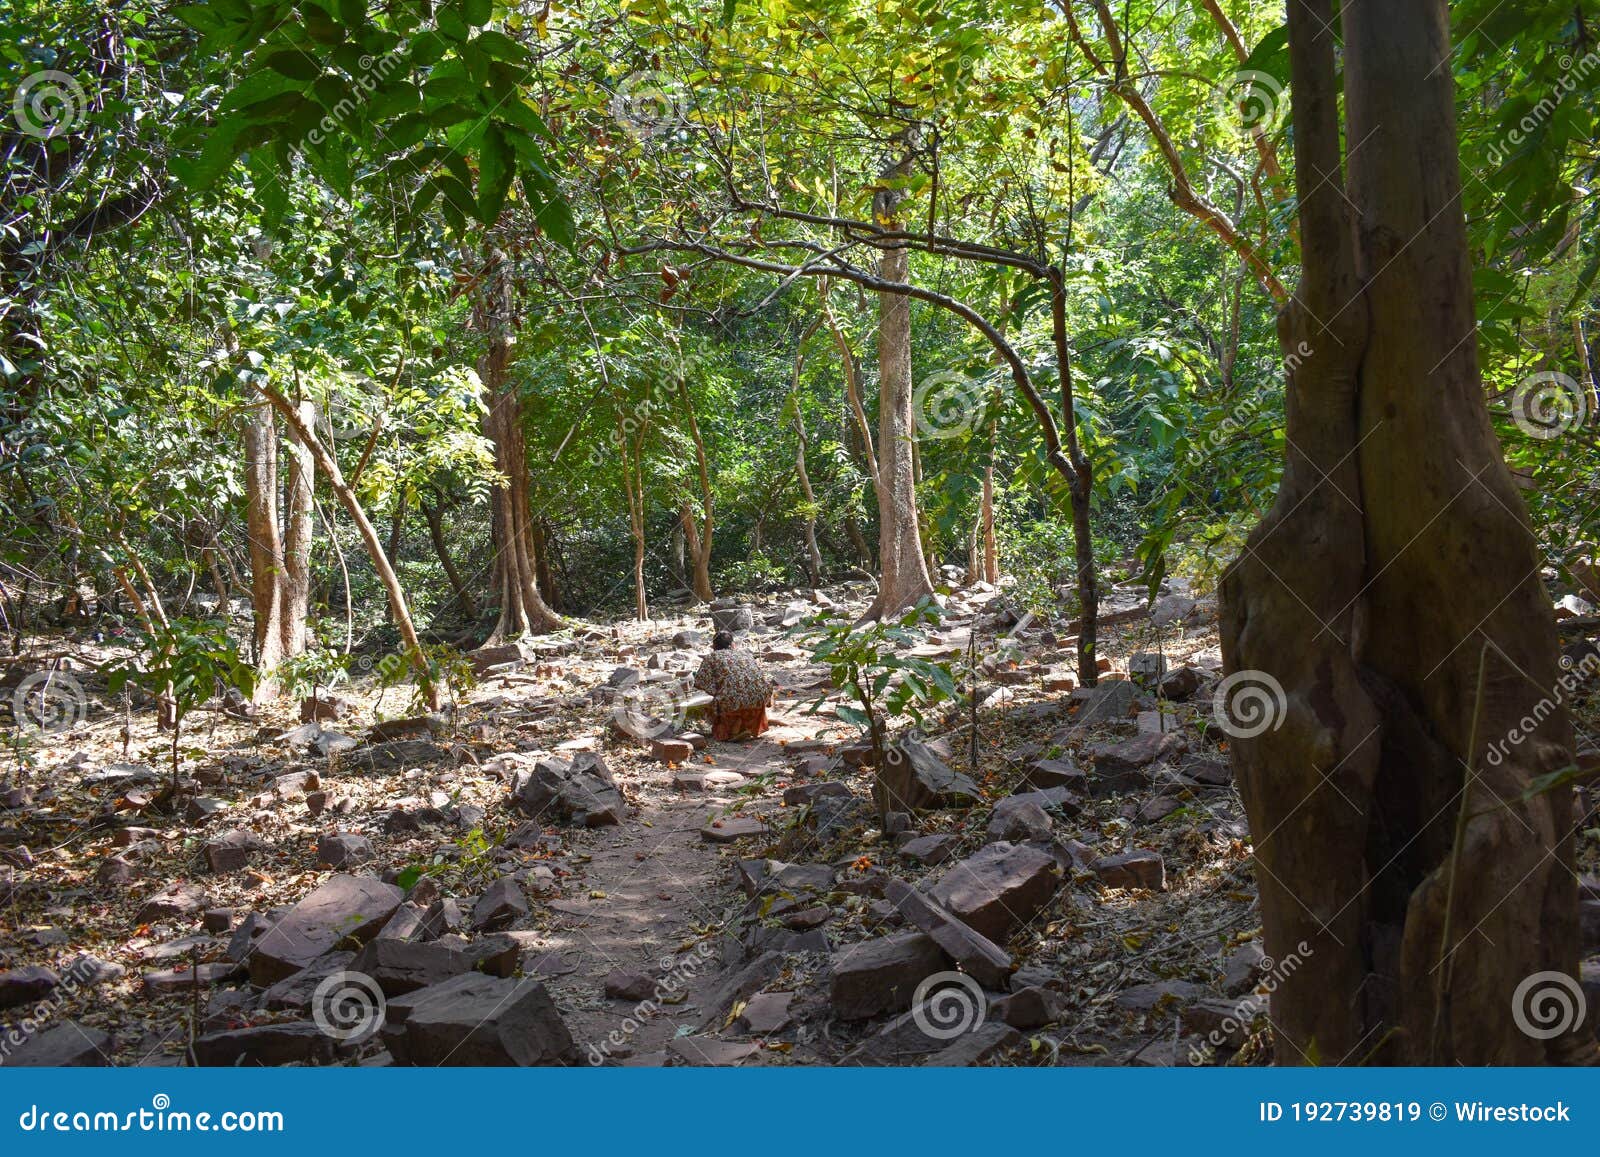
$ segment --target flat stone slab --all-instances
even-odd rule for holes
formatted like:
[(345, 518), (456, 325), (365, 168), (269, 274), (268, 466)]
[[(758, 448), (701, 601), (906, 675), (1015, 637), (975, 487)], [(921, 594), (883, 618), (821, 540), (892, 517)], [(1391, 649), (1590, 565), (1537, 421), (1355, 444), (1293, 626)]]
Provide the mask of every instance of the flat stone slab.
[(927, 977), (949, 967), (945, 953), (932, 938), (920, 932), (909, 932), (867, 941), (848, 947), (835, 954), (830, 977), (830, 997), (835, 1015), (844, 1020), (864, 1019), (888, 1012), (900, 1012), (910, 1007), (917, 986)]
[(1004, 987), (1014, 967), (1013, 961), (1007, 952), (909, 884), (897, 879), (890, 879), (885, 886), (885, 895), (906, 921), (930, 936), (962, 969), (986, 988), (999, 989)]
[(721, 844), (733, 843), (741, 839), (771, 836), (771, 829), (758, 819), (746, 817), (730, 817), (725, 819), (715, 820), (700, 830), (700, 836), (705, 842)]
[(332, 877), (295, 906), (257, 941), (249, 961), (252, 982), (263, 987), (292, 975), (345, 940), (363, 944), (377, 934), (402, 903), (403, 891), (376, 879), (339, 874)]
[(1000, 841), (990, 844), (972, 856), (951, 867), (930, 893), (931, 897), (984, 936), (1001, 944), (1017, 926), (1027, 923), (1045, 907), (1054, 896), (1060, 882), (1053, 857), (1033, 847)]

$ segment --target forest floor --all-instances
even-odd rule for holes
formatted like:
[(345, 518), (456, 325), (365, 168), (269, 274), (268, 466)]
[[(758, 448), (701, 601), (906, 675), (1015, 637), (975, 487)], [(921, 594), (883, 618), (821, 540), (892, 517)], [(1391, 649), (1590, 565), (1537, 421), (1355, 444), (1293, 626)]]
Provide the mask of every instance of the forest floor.
[[(989, 656), (978, 676), (979, 705), (930, 720), (921, 741), (956, 804), (880, 821), (857, 731), (832, 714), (844, 696), (785, 627), (808, 596), (750, 599), (756, 626), (744, 639), (779, 684), (771, 731), (755, 742), (705, 744), (687, 759), (618, 728), (619, 704), (692, 674), (710, 634), (704, 613), (639, 623), (585, 624), (525, 646), (522, 659), (493, 668), (443, 717), (377, 724), (404, 704), (361, 683), (339, 688), (343, 716), (307, 727), (290, 704), (241, 719), (210, 709), (186, 728), (181, 810), (163, 815), (152, 806), (171, 770), (150, 710), (125, 715), (93, 668), (117, 651), (62, 637), (37, 641), (39, 654), (71, 654), (71, 726), (15, 751), (0, 801), (0, 1063), (117, 1064), (490, 1063), (532, 1059), (631, 1064), (1260, 1064), (1274, 1055), (1266, 1000), (1287, 964), (1263, 959), (1245, 823), (1212, 715), (1211, 691), (1220, 663), (1212, 609), (1176, 593), (1156, 604), (1154, 622), (1132, 589), (1116, 592), (1100, 653), (1111, 669), (1096, 691), (1069, 690), (1073, 639), (1005, 612), (1001, 594), (981, 586), (958, 591), (918, 654)], [(621, 795), (600, 827), (560, 822), (560, 807), (530, 820), (513, 802), (543, 759), (581, 767), (595, 755)], [(864, 607), (866, 589), (841, 586), (820, 597), (844, 614)], [(5, 696), (44, 663), (6, 667)], [(349, 974), (376, 977), (369, 995), (350, 989)], [(1584, 836), (1583, 863), (1595, 864), (1595, 839)]]

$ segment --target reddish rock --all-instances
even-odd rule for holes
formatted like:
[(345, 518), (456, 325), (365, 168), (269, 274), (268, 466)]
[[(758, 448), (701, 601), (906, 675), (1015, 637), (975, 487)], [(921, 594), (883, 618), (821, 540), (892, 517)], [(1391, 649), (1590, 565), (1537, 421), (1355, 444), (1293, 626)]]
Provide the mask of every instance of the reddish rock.
[(945, 954), (931, 937), (918, 931), (865, 941), (840, 951), (833, 958), (830, 982), (830, 998), (834, 1014), (845, 1020), (857, 1020), (909, 1008), (917, 986), (927, 977), (948, 967)]
[(976, 854), (950, 868), (930, 893), (933, 898), (987, 938), (1003, 944), (1014, 928), (1029, 921), (1051, 901), (1060, 883), (1053, 857), (1033, 847), (1002, 842), (987, 845)]
[(399, 907), (403, 894), (399, 888), (374, 879), (337, 874), (302, 900), (262, 935), (249, 959), (251, 981), (263, 987), (292, 974), (347, 940), (361, 945), (374, 937)]

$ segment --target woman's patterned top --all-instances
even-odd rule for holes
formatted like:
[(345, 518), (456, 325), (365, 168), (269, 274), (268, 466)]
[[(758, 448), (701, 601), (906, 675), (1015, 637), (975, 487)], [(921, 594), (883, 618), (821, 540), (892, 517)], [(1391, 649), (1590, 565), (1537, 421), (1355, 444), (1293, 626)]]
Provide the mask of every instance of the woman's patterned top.
[(718, 710), (747, 710), (767, 705), (773, 687), (754, 656), (742, 651), (728, 649), (714, 651), (703, 660), (694, 678), (694, 686), (699, 690), (712, 695)]

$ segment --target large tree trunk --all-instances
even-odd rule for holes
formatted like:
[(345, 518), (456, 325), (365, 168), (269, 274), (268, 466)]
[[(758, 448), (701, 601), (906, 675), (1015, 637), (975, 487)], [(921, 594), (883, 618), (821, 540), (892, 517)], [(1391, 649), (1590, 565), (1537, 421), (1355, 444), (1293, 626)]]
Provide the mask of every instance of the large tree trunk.
[[(310, 565), (313, 532), (315, 464), (310, 448), (304, 444), (291, 427), (288, 440), (288, 472), (285, 498), (280, 628), (282, 641), (282, 657), (287, 658), (303, 654), (308, 644), (307, 625), (311, 590)], [(301, 400), (297, 408), (300, 419), (306, 429), (315, 429), (317, 418), (315, 401)]]
[[(915, 434), (911, 372), (910, 299), (904, 295), (884, 292), (879, 295), (880, 318), (878, 344), (880, 373), (877, 494), (879, 510), (879, 591), (864, 617), (868, 619), (891, 618), (934, 591), (922, 552), (914, 481), (913, 440)], [(908, 281), (909, 251), (901, 247), (884, 251), (879, 272), (884, 281)]]
[[(1538, 1064), (1591, 1058), (1593, 1027), (1574, 1016), (1566, 1031), (1531, 1036), (1528, 997), (1551, 972), (1576, 977), (1579, 949), (1568, 790), (1527, 791), (1539, 777), (1571, 763), (1571, 728), (1558, 683), (1557, 640), (1528, 521), (1487, 417), (1477, 357), (1468, 253), (1461, 210), (1445, 0), (1350, 0), (1342, 7), (1346, 124), (1340, 137), (1331, 0), (1289, 0), (1303, 282), (1278, 323), (1289, 366), (1286, 467), (1277, 500), (1224, 577), (1221, 592), (1225, 678), (1217, 699), (1254, 836), (1266, 953), (1281, 964), (1271, 1008), (1280, 1063)], [(1341, 172), (1341, 138), (1353, 143), (1348, 188)]]
[(486, 347), (478, 367), (486, 398), (485, 433), (494, 446), (496, 468), (504, 481), (491, 489), (492, 520), (495, 551), (492, 580), (500, 605), (499, 617), (489, 639), (490, 644), (560, 627), (561, 619), (546, 604), (538, 591), (529, 505), (530, 482), (522, 424), (521, 402), (509, 380), (515, 291), (508, 259), (498, 248), (488, 246), (475, 304), (475, 321), (485, 337)]
[(278, 521), (277, 430), (272, 406), (263, 404), (250, 408), (244, 431), (244, 480), (253, 613), (254, 659), (257, 671), (254, 699), (261, 703), (276, 697), (280, 689), (272, 674), (285, 656), (283, 645), (283, 607), (281, 597), (284, 556)]

